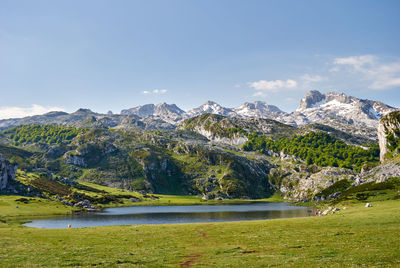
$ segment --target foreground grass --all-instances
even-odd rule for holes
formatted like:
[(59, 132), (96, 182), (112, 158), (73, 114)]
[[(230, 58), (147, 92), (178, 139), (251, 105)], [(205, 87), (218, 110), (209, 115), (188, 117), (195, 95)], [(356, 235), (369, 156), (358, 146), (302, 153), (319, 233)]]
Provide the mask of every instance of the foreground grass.
[(49, 216), (70, 214), (74, 209), (71, 207), (66, 206), (59, 202), (55, 202), (51, 200), (35, 197), (25, 197), (13, 195), (0, 195), (0, 220), (4, 219), (13, 218), (19, 218), (35, 216)]
[(65, 266), (93, 266), (130, 267), (135, 266), (142, 267), (203, 267), (207, 266), (220, 267), (244, 267), (287, 266), (317, 267), (340, 266), (400, 266), (400, 200), (376, 201), (371, 208), (365, 208), (363, 203), (354, 204), (347, 209), (333, 215), (322, 217), (296, 218), (245, 222), (187, 224), (127, 226), (115, 226), (77, 229), (45, 230), (22, 227), (16, 224), (0, 223), (0, 267)]

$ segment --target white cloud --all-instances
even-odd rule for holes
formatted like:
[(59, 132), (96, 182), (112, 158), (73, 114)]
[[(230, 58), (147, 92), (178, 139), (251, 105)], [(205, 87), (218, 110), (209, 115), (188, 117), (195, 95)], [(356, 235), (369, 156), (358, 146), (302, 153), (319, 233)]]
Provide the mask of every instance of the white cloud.
[(285, 81), (281, 80), (272, 80), (270, 81), (262, 80), (254, 82), (250, 82), (250, 87), (256, 89), (254, 90), (263, 91), (276, 91), (277, 89), (284, 88), (295, 88), (297, 87), (297, 83), (295, 80), (289, 79)]
[(267, 95), (265, 92), (261, 91), (257, 91), (251, 96), (256, 97), (266, 97)]
[(335, 58), (333, 62), (336, 66), (330, 71), (338, 72), (344, 69), (339, 67), (345, 66), (349, 68), (344, 70), (349, 70), (353, 73), (357, 73), (361, 75), (362, 80), (369, 82), (369, 88), (377, 90), (382, 90), (391, 88), (400, 87), (400, 62), (384, 63), (380, 63), (379, 58), (375, 56), (371, 55), (365, 55), (361, 56), (354, 56), (343, 58)]
[(165, 89), (156, 89), (149, 91), (150, 90), (145, 90), (141, 93), (146, 94), (164, 94), (169, 90)]
[(376, 57), (372, 55), (363, 55), (361, 56), (354, 56), (342, 58), (335, 58), (334, 60), (334, 64), (343, 65), (347, 65), (351, 66), (356, 69), (360, 69), (361, 68), (365, 65), (370, 64), (374, 64)]
[(313, 87), (313, 84), (319, 83), (325, 81), (329, 79), (327, 77), (323, 77), (319, 75), (315, 75), (305, 74), (301, 76), (300, 77), (300, 88), (304, 89), (307, 88)]
[(400, 77), (396, 77), (398, 78), (391, 78), (381, 79), (374, 82), (370, 85), (370, 88), (379, 90), (380, 89), (385, 89), (389, 88), (400, 87)]
[(167, 90), (165, 89), (155, 89), (154, 88), (153, 93), (158, 94), (163, 94), (167, 92)]
[(44, 114), (51, 111), (64, 111), (64, 109), (63, 108), (55, 107), (46, 107), (34, 104), (33, 103), (32, 107), (0, 107), (0, 119), (17, 118), (19, 118), (28, 116)]
[(304, 74), (304, 75), (300, 77), (302, 81), (303, 80), (306, 83), (316, 83), (327, 80), (327, 79), (328, 78), (317, 75)]

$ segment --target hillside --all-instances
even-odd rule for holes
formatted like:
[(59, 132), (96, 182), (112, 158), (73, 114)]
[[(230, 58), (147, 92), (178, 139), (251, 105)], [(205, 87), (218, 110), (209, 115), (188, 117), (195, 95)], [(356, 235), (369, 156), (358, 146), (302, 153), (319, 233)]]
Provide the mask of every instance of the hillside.
[(49, 178), (55, 180), (79, 180), (146, 193), (199, 195), (205, 199), (266, 198), (279, 191), (284, 197), (301, 200), (312, 199), (322, 191), (336, 182), (344, 179), (354, 183), (371, 181), (371, 177), (366, 171), (378, 165), (379, 151), (375, 143), (363, 143), (360, 137), (341, 132), (326, 126), (314, 125), (298, 128), (269, 119), (251, 118), (235, 118), (209, 114), (204, 114), (183, 121), (176, 129), (167, 130), (163, 129), (154, 130), (137, 127), (122, 127), (110, 128), (89, 126), (84, 128), (58, 125), (39, 124), (15, 127), (2, 132), (0, 136), (3, 144), (0, 148), (3, 154), (13, 163), (17, 164), (20, 170), (36, 173), (46, 173)]

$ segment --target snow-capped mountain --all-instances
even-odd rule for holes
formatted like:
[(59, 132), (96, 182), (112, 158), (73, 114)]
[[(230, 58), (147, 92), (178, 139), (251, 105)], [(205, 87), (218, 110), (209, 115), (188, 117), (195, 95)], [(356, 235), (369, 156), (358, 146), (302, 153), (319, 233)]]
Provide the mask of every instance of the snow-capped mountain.
[(320, 123), (330, 125), (337, 123), (376, 128), (379, 120), (382, 116), (397, 109), (381, 102), (357, 98), (352, 96), (348, 96), (342, 93), (330, 92), (323, 94), (318, 91), (310, 91), (301, 99), (299, 107), (292, 113), (278, 117), (277, 120), (287, 124), (298, 125), (302, 125), (310, 123)]
[(128, 115), (133, 114), (143, 118), (148, 117), (154, 117), (157, 119), (161, 119), (167, 122), (171, 123), (175, 123), (183, 119), (184, 111), (174, 104), (161, 103), (156, 105), (152, 104), (148, 104), (141, 106), (134, 107), (129, 109), (123, 110), (121, 112), (122, 115)]
[(169, 104), (163, 103), (155, 105), (153, 104), (148, 104), (120, 111), (122, 115), (126, 115), (133, 114), (143, 118), (150, 117), (158, 118), (170, 123), (176, 123), (184, 119), (191, 118), (203, 114), (208, 113), (231, 117), (258, 118), (274, 118), (280, 115), (284, 115), (285, 113), (277, 107), (273, 105), (269, 105), (265, 102), (257, 101), (251, 103), (247, 102), (236, 108), (226, 108), (213, 101), (209, 101), (198, 107), (185, 112), (174, 104)]
[(220, 115), (233, 117), (237, 115), (236, 114), (231, 108), (226, 108), (212, 101), (207, 101), (207, 102), (200, 106), (196, 108), (189, 110), (184, 116), (188, 118), (197, 116), (203, 114), (208, 113)]
[(234, 108), (233, 111), (240, 117), (246, 117), (267, 118), (273, 118), (279, 115), (287, 114), (281, 110), (277, 107), (273, 105), (268, 105), (267, 103), (260, 101), (256, 101), (251, 103), (247, 102), (237, 108)]
[(198, 107), (185, 112), (174, 104), (169, 104), (163, 103), (155, 105), (151, 104), (140, 106), (121, 111), (122, 115), (133, 114), (143, 118), (149, 117), (163, 120), (172, 124), (177, 124), (183, 120), (207, 113), (215, 114), (229, 117), (250, 118), (270, 118), (290, 125), (299, 126), (314, 123), (318, 123), (328, 125), (334, 127), (339, 127), (337, 125), (376, 128), (379, 120), (382, 116), (396, 109), (381, 102), (357, 98), (343, 93), (329, 92), (325, 94), (318, 91), (310, 91), (301, 100), (298, 108), (293, 113), (286, 113), (275, 106), (261, 101), (247, 102), (236, 108), (230, 108), (224, 107), (213, 101), (209, 101)]
[(226, 108), (212, 101), (208, 101), (202, 105), (186, 112), (174, 104), (161, 103), (156, 105), (150, 104), (135, 107), (121, 111), (121, 114), (99, 114), (87, 109), (80, 109), (74, 113), (52, 112), (42, 115), (38, 115), (29, 117), (0, 120), (0, 131), (18, 125), (35, 124), (59, 124), (83, 127), (93, 126), (108, 127), (136, 126), (146, 129), (171, 129), (180, 124), (183, 120), (207, 113), (215, 114), (229, 117), (246, 118), (260, 118), (271, 119), (294, 126), (301, 126), (316, 123), (328, 126), (340, 131), (374, 139), (376, 138), (376, 129), (380, 118), (384, 115), (397, 109), (378, 101), (361, 99), (341, 93), (331, 92), (324, 94), (318, 91), (310, 91), (301, 100), (298, 108), (293, 113), (286, 113), (275, 106), (259, 101), (251, 103), (247, 102), (236, 108)]

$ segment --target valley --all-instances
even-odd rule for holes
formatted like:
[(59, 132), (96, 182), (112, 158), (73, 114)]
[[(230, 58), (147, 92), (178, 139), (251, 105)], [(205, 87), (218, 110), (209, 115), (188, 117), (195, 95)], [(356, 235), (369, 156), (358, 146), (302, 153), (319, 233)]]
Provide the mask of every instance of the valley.
[[(6, 267), (12, 262), (19, 266), (38, 263), (45, 266), (114, 266), (158, 266), (161, 262), (168, 266), (219, 266), (223, 264), (232, 267), (242, 265), (259, 266), (264, 263), (292, 266), (350, 263), (358, 265), (394, 265), (400, 260), (397, 251), (388, 249), (387, 244), (395, 245), (400, 242), (390, 234), (399, 231), (400, 166), (399, 153), (399, 112), (394, 111), (382, 114), (383, 105), (347, 97), (342, 101), (370, 105), (382, 113), (367, 114), (370, 121), (360, 121), (355, 117), (348, 122), (339, 117), (319, 120), (303, 125), (287, 124), (265, 117), (254, 111), (247, 117), (237, 110), (223, 111), (213, 103), (206, 109), (183, 113), (176, 107), (171, 107), (183, 117), (191, 113), (191, 118), (164, 120), (159, 116), (164, 110), (156, 105), (132, 109), (117, 115), (101, 115), (85, 109), (70, 114), (54, 112), (40, 116), (1, 121), (0, 143), (1, 165), (0, 226), (2, 258), (0, 264)], [(219, 222), (157, 225), (139, 225), (111, 226), (50, 230), (34, 229), (20, 226), (27, 220), (58, 217), (80, 213), (96, 213), (112, 207), (147, 206), (157, 207), (164, 212), (163, 206), (184, 206), (202, 205), (204, 209), (208, 206), (246, 205), (288, 201), (300, 206), (314, 208), (320, 217), (281, 219), (267, 219), (266, 214), (256, 213), (255, 221), (235, 221), (243, 218), (224, 218), (235, 222)], [(300, 102), (300, 109), (316, 111), (315, 104), (325, 105), (334, 94), (321, 95), (311, 92)], [(33, 254), (22, 254), (22, 250), (36, 245)], [(50, 259), (45, 257), (50, 246), (54, 255)], [(111, 248), (103, 243), (113, 237)], [(112, 257), (102, 258), (104, 252), (112, 252)], [(275, 113), (283, 114), (275, 108), (268, 106)], [(296, 252), (300, 248), (303, 255), (299, 258)], [(372, 203), (372, 208), (366, 208), (365, 203)], [(257, 103), (248, 109), (261, 106)], [(208, 216), (214, 218), (222, 213)]]

